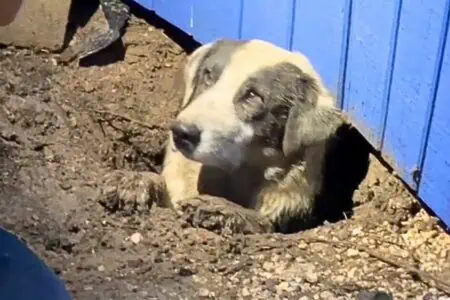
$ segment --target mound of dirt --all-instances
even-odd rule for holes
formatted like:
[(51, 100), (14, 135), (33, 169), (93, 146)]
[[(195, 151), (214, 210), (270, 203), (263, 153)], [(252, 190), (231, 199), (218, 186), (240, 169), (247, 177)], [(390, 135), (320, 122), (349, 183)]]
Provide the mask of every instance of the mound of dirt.
[(157, 29), (135, 19), (131, 23), (123, 40), (127, 52), (118, 54), (114, 47), (102, 57), (123, 58), (115, 63), (82, 67), (75, 64), (59, 65), (53, 55), (9, 48), (0, 49), (0, 224), (23, 238), (63, 279), (75, 299), (354, 299), (360, 291), (387, 290), (397, 299), (437, 299), (450, 293), (450, 238), (420, 206), (397, 179), (372, 158), (369, 173), (355, 195), (355, 214), (349, 219), (292, 235), (270, 234), (226, 234), (195, 226), (169, 209), (154, 207), (149, 210), (110, 213), (97, 200), (100, 188), (99, 179), (112, 170), (159, 172), (166, 138), (166, 128), (177, 111), (179, 95), (174, 80), (185, 56), (183, 50)]

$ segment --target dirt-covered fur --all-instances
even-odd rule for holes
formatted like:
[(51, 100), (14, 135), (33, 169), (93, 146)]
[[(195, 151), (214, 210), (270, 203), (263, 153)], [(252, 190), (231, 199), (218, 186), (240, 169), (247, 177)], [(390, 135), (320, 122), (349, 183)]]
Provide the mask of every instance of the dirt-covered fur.
[(172, 126), (162, 173), (166, 182), (170, 203), (176, 208), (182, 202), (199, 194), (205, 194), (223, 197), (244, 207), (254, 209), (281, 227), (294, 217), (306, 223), (310, 221), (314, 209), (315, 197), (321, 192), (323, 164), (329, 140), (344, 121), (334, 106), (334, 99), (324, 87), (320, 78), (306, 57), (299, 53), (293, 53), (266, 42), (258, 40), (242, 41), (221, 40), (199, 47), (189, 58), (184, 72), (185, 92), (180, 112)]

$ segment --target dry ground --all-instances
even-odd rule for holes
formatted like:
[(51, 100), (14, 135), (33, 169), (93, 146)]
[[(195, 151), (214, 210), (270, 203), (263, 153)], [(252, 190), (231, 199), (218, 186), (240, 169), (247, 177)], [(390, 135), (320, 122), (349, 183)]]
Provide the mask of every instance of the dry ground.
[[(293, 235), (224, 235), (193, 226), (168, 209), (154, 207), (149, 211), (108, 213), (97, 200), (100, 188), (98, 182), (103, 175), (115, 169), (159, 171), (166, 134), (164, 128), (177, 111), (173, 90), (174, 77), (186, 54), (159, 30), (133, 19), (124, 38), (126, 50), (122, 61), (102, 66), (81, 67), (76, 64), (58, 65), (54, 55), (10, 48), (0, 49), (0, 225), (20, 235), (64, 280), (74, 299), (354, 299), (359, 291), (386, 290), (393, 293), (395, 299), (445, 299), (445, 291), (450, 292), (450, 238), (410, 195), (396, 178), (372, 158), (369, 173), (355, 195), (355, 215), (350, 219)], [(112, 51), (103, 55), (118, 55)]]

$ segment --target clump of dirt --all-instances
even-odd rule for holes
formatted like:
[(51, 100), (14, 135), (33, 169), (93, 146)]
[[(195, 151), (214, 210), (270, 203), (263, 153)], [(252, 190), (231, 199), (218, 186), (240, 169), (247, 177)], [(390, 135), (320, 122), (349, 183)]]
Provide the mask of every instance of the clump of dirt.
[[(175, 79), (186, 53), (159, 30), (133, 18), (123, 40), (126, 50), (123, 59), (111, 64), (83, 67), (76, 64), (60, 65), (53, 55), (9, 48), (0, 49), (0, 215), (1, 225), (21, 236), (63, 279), (74, 299), (354, 299), (360, 291), (385, 290), (393, 293), (395, 299), (437, 299), (450, 292), (450, 238), (420, 206), (397, 179), (372, 158), (369, 173), (355, 195), (355, 215), (350, 219), (292, 235), (270, 234), (228, 234), (196, 227), (171, 210), (158, 207), (126, 214), (112, 213), (97, 201), (100, 189), (99, 179), (113, 170), (159, 172), (167, 134), (165, 130), (178, 110), (179, 98)], [(101, 55), (115, 55), (114, 49)]]

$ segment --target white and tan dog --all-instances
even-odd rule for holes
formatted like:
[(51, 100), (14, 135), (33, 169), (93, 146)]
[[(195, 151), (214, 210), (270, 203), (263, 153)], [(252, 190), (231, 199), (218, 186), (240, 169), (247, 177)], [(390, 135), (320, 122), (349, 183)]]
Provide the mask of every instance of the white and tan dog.
[[(307, 225), (313, 218), (317, 196), (323, 191), (323, 169), (330, 143), (336, 131), (345, 122), (335, 107), (334, 98), (330, 95), (308, 59), (300, 53), (293, 53), (261, 40), (240, 41), (220, 40), (201, 46), (190, 55), (184, 70), (185, 89), (179, 113), (170, 131), (162, 172), (166, 188), (165, 203), (177, 209), (181, 203), (202, 194), (221, 197), (247, 208), (255, 210), (267, 218), (281, 231), (292, 219)], [(150, 201), (152, 196), (147, 188), (147, 194), (132, 198), (136, 201)], [(123, 192), (121, 198), (130, 198)], [(145, 181), (141, 181), (140, 186), (146, 186)]]

